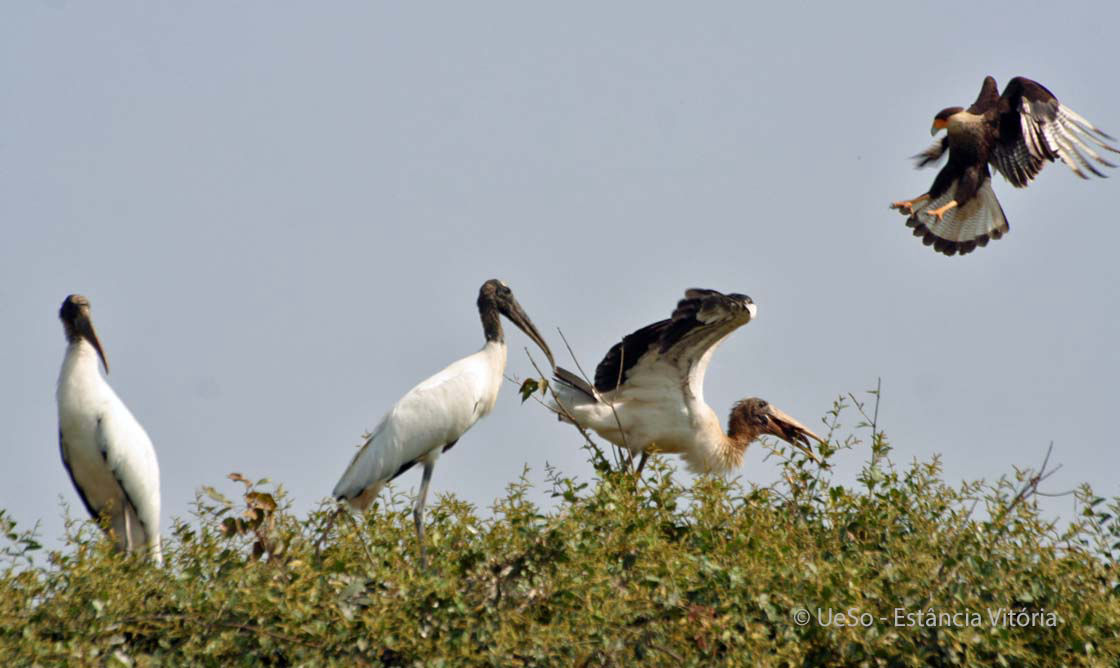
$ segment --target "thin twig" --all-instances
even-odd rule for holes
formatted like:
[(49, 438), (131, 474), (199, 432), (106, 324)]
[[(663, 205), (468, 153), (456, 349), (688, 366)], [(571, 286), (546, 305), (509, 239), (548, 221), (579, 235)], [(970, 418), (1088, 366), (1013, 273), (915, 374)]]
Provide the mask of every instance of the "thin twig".
[(325, 527), (321, 533), (319, 538), (315, 545), (315, 556), (317, 560), (321, 560), (321, 547), (326, 537), (336, 521), (338, 516), (345, 515), (351, 523), (355, 530), (359, 541), (370, 563), (371, 567), (375, 565), (375, 561), (362, 535), (361, 528), (353, 517), (352, 513), (348, 512), (346, 508), (340, 505), (328, 518)]
[(872, 432), (873, 430), (872, 438), (874, 439), (877, 433), (877, 422), (879, 411), (881, 392), (881, 377), (877, 377), (877, 387), (875, 393), (876, 400), (875, 403), (875, 407), (872, 420)]
[[(345, 512), (346, 517), (349, 519), (355, 530), (358, 539), (366, 555), (371, 567), (376, 566), (375, 561), (363, 537), (361, 527), (354, 518), (352, 513), (348, 512)], [(344, 511), (346, 509), (339, 509)]]
[[(558, 411), (554, 408), (545, 404), (548, 408), (555, 411), (559, 414), (564, 416), (579, 432), (589, 447), (593, 449), (594, 453), (605, 462), (605, 457), (601, 449), (596, 445), (587, 432), (575, 419), (559, 399), (554, 390), (550, 382), (547, 388), (555, 401)], [(533, 358), (527, 346), (525, 352), (535, 370), (543, 377), (543, 373)]]
[[(621, 448), (623, 452), (622, 456), (626, 461), (629, 471), (634, 469), (633, 454), (628, 445), (627, 433), (623, 428), (615, 407), (613, 401), (604, 397), (600, 394), (598, 398), (609, 406), (623, 440), (623, 444)], [(590, 380), (580, 364), (562, 330), (557, 326), (558, 332), (583, 378), (594, 389), (594, 383)], [(620, 345), (620, 356), (619, 373), (615, 387), (618, 388), (621, 384), (622, 369), (625, 361), (624, 356), (625, 347)]]
[[(1049, 478), (1063, 467), (1059, 465), (1049, 471), (1046, 470), (1053, 448), (1053, 442), (1051, 442), (1040, 468), (1037, 473), (1029, 477), (1021, 488), (999, 515), (989, 522), (995, 532), (988, 535), (993, 539), (999, 538), (1006, 529), (1006, 525), (1002, 522), (1020, 503), (1039, 493), (1038, 488), (1039, 484)], [(927, 600), (927, 605), (932, 602), (934, 596), (948, 578), (957, 568), (962, 563), (958, 561), (950, 570), (944, 570), (944, 561), (938, 567), (933, 586)], [(955, 549), (957, 541), (966, 526), (979, 500), (976, 500), (964, 520), (955, 533), (946, 553)]]
[(334, 524), (339, 514), (345, 511), (340, 505), (327, 519), (318, 539), (315, 544), (315, 555), (316, 559), (321, 559), (321, 547)]

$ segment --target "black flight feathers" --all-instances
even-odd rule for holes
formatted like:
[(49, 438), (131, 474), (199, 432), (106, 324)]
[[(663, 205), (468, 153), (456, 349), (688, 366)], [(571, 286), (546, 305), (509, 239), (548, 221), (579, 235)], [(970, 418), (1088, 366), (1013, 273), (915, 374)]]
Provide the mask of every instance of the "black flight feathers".
[(648, 352), (654, 350), (659, 354), (663, 354), (696, 331), (706, 329), (709, 325), (726, 323), (731, 320), (740, 320), (741, 324), (749, 321), (748, 308), (753, 303), (749, 296), (736, 293), (724, 294), (714, 290), (702, 289), (688, 289), (670, 318), (646, 326), (624, 337), (622, 341), (611, 348), (595, 371), (595, 389), (601, 392), (611, 391), (626, 380), (627, 372)]

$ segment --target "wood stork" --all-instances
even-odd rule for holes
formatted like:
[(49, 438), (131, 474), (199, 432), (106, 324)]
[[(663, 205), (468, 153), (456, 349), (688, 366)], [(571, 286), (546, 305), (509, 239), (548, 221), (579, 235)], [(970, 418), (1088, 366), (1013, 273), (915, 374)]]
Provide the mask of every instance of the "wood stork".
[(84, 505), (92, 517), (109, 516), (112, 533), (119, 549), (131, 552), (146, 549), (157, 562), (162, 562), (159, 530), (160, 500), (158, 464), (153, 446), (147, 434), (102, 376), (98, 368), (99, 359), (108, 374), (108, 366), (103, 349), (91, 321), (89, 299), (80, 295), (70, 295), (63, 302), (59, 313), (68, 343), (61, 369), (57, 391), (60, 448), (63, 463)]
[(433, 468), (440, 455), (448, 450), (480, 419), (493, 409), (501, 387), (507, 358), (507, 348), (499, 315), (504, 315), (540, 347), (554, 368), (551, 350), (503, 280), (491, 279), (481, 286), (477, 302), (486, 342), (480, 351), (458, 360), (408, 391), (388, 412), (373, 430), (334, 488), (333, 495), (358, 510), (366, 510), (385, 484), (419, 463), (423, 465), (423, 477), (414, 510), (414, 518), (420, 549), (421, 568), (425, 562), (423, 519), (424, 505)]
[(716, 413), (703, 401), (703, 379), (714, 351), (732, 332), (749, 322), (756, 315), (756, 306), (748, 296), (701, 289), (689, 289), (669, 318), (639, 329), (612, 347), (595, 371), (594, 387), (568, 370), (556, 368), (553, 407), (561, 419), (593, 430), (605, 439), (640, 455), (639, 474), (651, 452), (680, 454), (693, 472), (726, 472), (740, 465), (747, 446), (764, 433), (774, 435), (805, 451), (809, 457), (817, 461), (808, 439), (823, 440), (802, 424), (762, 399), (750, 398), (736, 403), (730, 414), (727, 434), (722, 430)]

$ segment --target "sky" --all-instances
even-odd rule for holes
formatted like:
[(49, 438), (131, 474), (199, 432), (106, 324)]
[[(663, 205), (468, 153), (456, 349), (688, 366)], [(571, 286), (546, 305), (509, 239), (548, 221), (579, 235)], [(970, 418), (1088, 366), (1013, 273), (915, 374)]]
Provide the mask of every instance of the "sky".
[[(1120, 362), (1120, 295), (1116, 275), (1120, 179), (1081, 181), (1062, 165), (1049, 165), (1029, 189), (1015, 190), (998, 176), (993, 185), (1012, 226), (1009, 235), (965, 257), (944, 257), (919, 243), (887, 204), (925, 192), (936, 172), (915, 170), (909, 157), (929, 146), (932, 117), (943, 107), (972, 104), (984, 75), (1033, 77), (1098, 126), (1120, 136), (1120, 89), (1115, 84), (1117, 3), (1069, 4), (1061, 12), (1014, 3), (832, 3), (442, 3), (86, 3), (56, 1), (8, 3), (0, 11), (0, 343), (0, 507), (55, 547), (63, 533), (63, 501), (77, 518), (84, 513), (59, 458), (55, 388), (65, 345), (57, 308), (68, 293), (86, 294), (113, 372), (107, 379), (152, 436), (161, 466), (164, 530), (189, 507), (202, 484), (236, 493), (230, 471), (283, 482), (300, 514), (327, 497), (366, 432), (409, 387), (484, 344), (475, 302), (482, 281), (505, 279), (567, 367), (560, 327), (588, 370), (622, 335), (667, 316), (689, 286), (747, 293), (759, 307), (758, 317), (726, 341), (709, 368), (704, 397), (721, 416), (741, 397), (762, 396), (814, 428), (838, 396), (883, 385), (880, 419), (900, 464), (941, 455), (947, 480), (993, 479), (1039, 462), (1051, 441), (1061, 471), (1049, 481), (1056, 492), (1087, 482), (1105, 497), (1120, 494), (1115, 411)], [(587, 479), (593, 473), (575, 431), (520, 397), (510, 383), (493, 411), (438, 462), (431, 486), (487, 508), (527, 466), (539, 482), (546, 464)], [(507, 323), (510, 376), (531, 376), (526, 337)], [(777, 471), (754, 446), (737, 475), (763, 485), (774, 481)], [(869, 454), (866, 447), (837, 455), (836, 479), (851, 482)], [(1071, 498), (1049, 504), (1056, 515), (1073, 513)], [(407, 473), (398, 488), (416, 489), (420, 472)]]

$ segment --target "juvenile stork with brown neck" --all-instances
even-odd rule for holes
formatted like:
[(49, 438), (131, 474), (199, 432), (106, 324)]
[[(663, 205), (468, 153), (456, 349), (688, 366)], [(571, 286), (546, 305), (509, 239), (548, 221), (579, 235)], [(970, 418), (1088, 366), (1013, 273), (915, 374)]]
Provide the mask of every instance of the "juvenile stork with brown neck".
[(725, 433), (716, 414), (703, 400), (704, 375), (715, 350), (732, 332), (751, 321), (758, 310), (749, 296), (702, 289), (689, 289), (669, 318), (639, 329), (612, 347), (595, 371), (594, 387), (566, 369), (556, 369), (553, 408), (561, 419), (592, 430), (610, 442), (640, 455), (639, 474), (651, 453), (679, 453), (692, 471), (724, 473), (740, 466), (747, 447), (761, 435), (773, 435), (797, 447), (817, 462), (809, 439), (825, 442), (808, 428), (765, 400), (754, 398), (742, 400), (733, 406)]
[(504, 315), (540, 347), (553, 366), (553, 356), (547, 344), (504, 282), (492, 278), (481, 286), (477, 302), (486, 342), (481, 350), (457, 361), (411, 389), (393, 406), (372, 431), (347, 468), (333, 490), (333, 495), (358, 510), (364, 510), (371, 504), (385, 484), (419, 463), (423, 465), (423, 475), (414, 510), (414, 518), (420, 550), (421, 568), (425, 562), (423, 515), (425, 502), (434, 466), (441, 454), (451, 449), (472, 426), (494, 408), (502, 383), (507, 357), (507, 347), (499, 315)]

